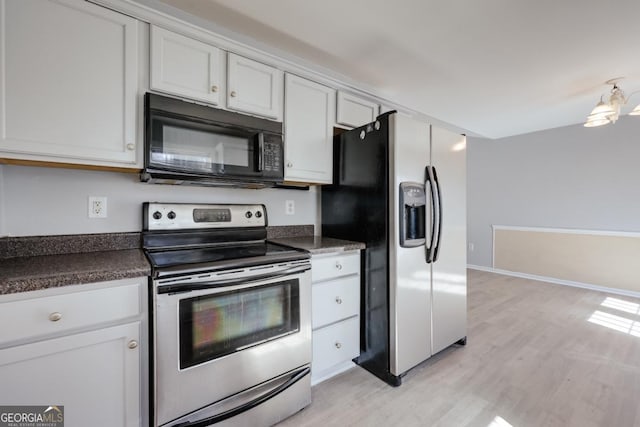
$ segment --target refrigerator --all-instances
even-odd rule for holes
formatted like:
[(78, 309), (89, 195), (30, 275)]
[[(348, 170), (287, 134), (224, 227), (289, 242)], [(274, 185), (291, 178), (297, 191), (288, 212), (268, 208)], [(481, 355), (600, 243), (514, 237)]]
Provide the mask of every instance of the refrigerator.
[(467, 279), (466, 274), (466, 137), (392, 111), (379, 116), (374, 122), (342, 133), (334, 138), (334, 183), (321, 189), (322, 235), (366, 243), (366, 249), (362, 251), (360, 356), (353, 361), (391, 385), (400, 386), (403, 377), (409, 370), (452, 344), (466, 344)]

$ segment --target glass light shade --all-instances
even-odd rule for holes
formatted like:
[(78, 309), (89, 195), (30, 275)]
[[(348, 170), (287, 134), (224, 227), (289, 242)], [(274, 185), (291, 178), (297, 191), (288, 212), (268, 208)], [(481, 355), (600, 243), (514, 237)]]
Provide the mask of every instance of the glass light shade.
[(583, 126), (586, 127), (596, 127), (606, 125), (612, 122), (610, 119), (606, 117), (600, 118), (594, 118), (590, 116), (589, 117)]
[(640, 105), (639, 103), (629, 114), (630, 115), (640, 115)]
[(591, 118), (596, 119), (609, 119), (609, 117), (616, 114), (615, 109), (609, 104), (601, 100), (592, 111), (588, 117), (588, 122)]

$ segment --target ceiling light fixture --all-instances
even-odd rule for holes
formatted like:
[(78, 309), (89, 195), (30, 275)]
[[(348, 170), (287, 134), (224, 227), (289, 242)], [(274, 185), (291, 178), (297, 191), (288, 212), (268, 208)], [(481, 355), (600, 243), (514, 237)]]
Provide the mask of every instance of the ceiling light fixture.
[[(640, 91), (633, 92), (626, 98), (624, 92), (616, 84), (623, 78), (617, 78), (606, 81), (605, 83), (613, 86), (607, 103), (603, 99), (603, 95), (596, 106), (591, 112), (587, 118), (587, 120), (584, 124), (585, 127), (594, 127), (606, 125), (610, 123), (614, 123), (618, 120), (622, 106), (628, 103), (630, 97), (639, 92)], [(640, 105), (637, 105), (628, 115), (640, 115)]]

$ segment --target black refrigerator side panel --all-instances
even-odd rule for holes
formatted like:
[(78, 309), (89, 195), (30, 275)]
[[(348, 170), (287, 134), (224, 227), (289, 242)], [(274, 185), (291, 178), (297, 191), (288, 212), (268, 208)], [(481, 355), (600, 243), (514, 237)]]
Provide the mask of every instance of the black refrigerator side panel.
[[(389, 336), (388, 243), (389, 230), (388, 217), (388, 115), (379, 117), (380, 126), (378, 130), (371, 124), (346, 132), (334, 138), (334, 185), (322, 187), (322, 234), (326, 236), (362, 242), (366, 244), (366, 249), (362, 253), (361, 298), (361, 353), (356, 362), (373, 373), (383, 378), (389, 373)], [(365, 139), (361, 138), (361, 131), (365, 132)]]

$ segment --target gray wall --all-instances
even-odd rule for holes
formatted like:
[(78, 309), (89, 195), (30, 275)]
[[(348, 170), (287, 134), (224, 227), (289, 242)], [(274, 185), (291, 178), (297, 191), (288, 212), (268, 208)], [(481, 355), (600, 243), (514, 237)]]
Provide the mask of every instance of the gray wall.
[[(145, 201), (200, 203), (262, 203), (266, 205), (270, 225), (288, 225), (313, 224), (317, 227), (319, 191), (313, 187), (308, 191), (276, 189), (255, 190), (145, 184), (140, 182), (137, 174), (3, 165), (0, 169), (0, 236), (17, 236), (141, 231), (141, 205)], [(88, 196), (104, 196), (108, 198), (107, 206), (108, 219), (88, 219)], [(285, 215), (285, 200), (293, 200), (295, 204), (295, 215)]]
[(491, 267), (492, 259), (492, 225), (501, 225), (619, 231), (640, 231), (640, 117), (622, 117), (616, 124), (595, 128), (585, 128), (581, 125), (570, 126), (494, 140), (468, 137), (467, 151), (468, 183), (468, 242), (474, 246), (474, 251), (468, 250), (468, 264)]

